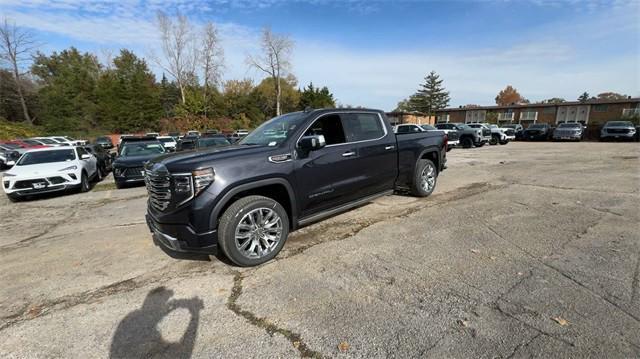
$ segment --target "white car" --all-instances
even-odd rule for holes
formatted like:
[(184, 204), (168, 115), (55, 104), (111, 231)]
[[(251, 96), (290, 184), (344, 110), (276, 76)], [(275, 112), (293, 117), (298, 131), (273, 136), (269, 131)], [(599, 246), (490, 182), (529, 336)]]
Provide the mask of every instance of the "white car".
[(176, 141), (173, 137), (169, 136), (160, 136), (156, 137), (156, 139), (161, 142), (164, 148), (168, 151), (175, 151), (177, 146), (177, 142)]
[(48, 138), (59, 142), (64, 144), (65, 143), (71, 146), (83, 146), (87, 144), (87, 140), (77, 140), (72, 138), (68, 136), (50, 136), (46, 138)]
[(399, 134), (411, 133), (422, 132), (426, 132), (426, 130), (420, 126), (416, 124), (401, 124), (393, 127), (393, 129), (394, 133)]
[(483, 124), (490, 128), (492, 135), (492, 139), (489, 143), (493, 145), (500, 143), (502, 145), (506, 144), (510, 141), (515, 141), (515, 132), (512, 128), (500, 127), (495, 124)]
[(18, 201), (31, 195), (76, 189), (86, 193), (90, 188), (89, 181), (100, 176), (97, 166), (97, 158), (81, 147), (72, 147), (64, 146), (30, 150), (22, 155), (11, 169), (2, 175), (2, 188), (12, 202)]
[(57, 141), (50, 138), (44, 137), (35, 137), (30, 139), (38, 142), (44, 145), (50, 146), (53, 147), (66, 146), (69, 144), (63, 144)]

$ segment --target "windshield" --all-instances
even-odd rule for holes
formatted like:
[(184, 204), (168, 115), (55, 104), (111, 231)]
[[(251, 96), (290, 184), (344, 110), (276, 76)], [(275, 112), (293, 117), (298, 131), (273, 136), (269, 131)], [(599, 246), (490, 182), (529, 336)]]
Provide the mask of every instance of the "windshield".
[(558, 128), (580, 128), (582, 127), (580, 123), (563, 123), (559, 124)]
[(106, 137), (98, 137), (96, 140), (96, 142), (109, 142), (110, 140), (110, 138)]
[(223, 146), (230, 145), (230, 142), (224, 138), (220, 137), (214, 137), (210, 138), (202, 138), (198, 140), (198, 147), (210, 147)]
[(507, 128), (511, 128), (514, 129), (518, 127), (515, 125), (503, 125), (503, 127)]
[(293, 113), (287, 114), (272, 119), (262, 124), (239, 142), (240, 145), (246, 145), (277, 146), (289, 139), (306, 117), (304, 113), (300, 112)]
[(464, 130), (468, 130), (472, 128), (471, 127), (465, 124), (460, 124), (456, 125), (458, 129)]
[(38, 164), (73, 161), (77, 158), (73, 149), (67, 150), (60, 150), (44, 151), (28, 152), (23, 155), (17, 163), (16, 165), (20, 166), (24, 166)]
[(120, 153), (121, 156), (146, 156), (150, 155), (161, 154), (165, 152), (164, 149), (160, 143), (128, 143), (123, 145)]
[(64, 138), (65, 138), (69, 141), (74, 141), (76, 140), (68, 136), (64, 136)]
[(612, 121), (614, 122), (610, 122), (606, 123), (606, 127), (633, 127), (633, 125), (631, 122), (625, 121)]
[(171, 142), (175, 142), (173, 138), (157, 138), (160, 142), (165, 143)]
[(545, 128), (545, 125), (541, 124), (534, 124), (528, 127), (530, 129), (538, 129)]
[(63, 143), (67, 141), (63, 138), (58, 137), (54, 137), (53, 139), (61, 143)]
[(47, 144), (57, 144), (59, 143), (55, 141), (50, 139), (44, 138), (40, 138), (38, 139), (37, 140), (37, 141)]
[(422, 129), (429, 131), (430, 130), (437, 130), (436, 128), (430, 125), (421, 125)]

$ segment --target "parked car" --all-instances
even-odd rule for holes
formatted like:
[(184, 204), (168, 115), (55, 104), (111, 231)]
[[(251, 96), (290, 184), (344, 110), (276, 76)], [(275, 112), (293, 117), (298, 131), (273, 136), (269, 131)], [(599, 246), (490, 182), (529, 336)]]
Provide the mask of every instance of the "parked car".
[(520, 124), (506, 124), (501, 126), (504, 128), (509, 128), (513, 130), (514, 130), (515, 140), (522, 140), (523, 130), (524, 132), (524, 127)]
[(44, 145), (54, 147), (66, 146), (70, 145), (66, 143), (61, 143), (55, 140), (49, 138), (43, 137), (33, 137), (35, 138), (31, 138), (28, 140), (36, 141)]
[(196, 147), (198, 149), (216, 147), (229, 146), (231, 144), (224, 135), (211, 135), (209, 136), (205, 136), (198, 139), (197, 138)]
[(460, 145), (459, 138), (460, 140), (460, 132), (455, 124), (451, 123), (438, 123), (433, 126), (437, 129), (442, 131), (447, 134), (448, 138), (448, 150), (449, 150)]
[(87, 141), (83, 140), (77, 140), (72, 138), (68, 136), (48, 136), (47, 138), (54, 140), (63, 145), (76, 146), (82, 146), (87, 144)]
[(393, 127), (393, 132), (397, 134), (416, 133), (421, 132), (425, 132), (426, 130), (416, 124), (400, 124)]
[(10, 141), (6, 141), (0, 142), (0, 144), (8, 145), (12, 145), (19, 146), (22, 150), (41, 148), (45, 148), (49, 147), (49, 146), (42, 144), (36, 141), (26, 140), (12, 140)]
[(84, 145), (84, 149), (96, 157), (98, 169), (97, 180), (102, 180), (112, 169), (113, 156), (108, 152), (99, 144), (90, 144), (85, 146)]
[(149, 132), (145, 134), (145, 138), (146, 137), (156, 138), (160, 136), (161, 135), (157, 132)]
[(117, 157), (112, 163), (115, 184), (118, 189), (122, 188), (130, 184), (143, 183), (144, 179), (143, 167), (144, 163), (153, 159), (158, 156), (162, 155), (166, 152), (160, 141), (156, 139), (144, 138), (127, 138), (120, 145)]
[(615, 139), (634, 140), (637, 130), (633, 123), (629, 121), (608, 121), (601, 130), (600, 135), (600, 140), (603, 141)]
[(185, 137), (199, 137), (201, 136), (200, 132), (195, 130), (190, 130), (192, 131), (188, 131), (185, 135)]
[(488, 142), (492, 145), (498, 145), (496, 144), (505, 145), (510, 141), (515, 140), (515, 131), (510, 128), (500, 127), (495, 124), (482, 124), (491, 130), (491, 140)]
[(582, 124), (578, 122), (568, 122), (564, 123), (560, 123), (553, 132), (552, 137), (553, 140), (569, 140), (578, 141), (582, 140), (584, 136), (585, 130)]
[(12, 167), (20, 156), (22, 154), (17, 150), (21, 148), (16, 145), (12, 145), (0, 144), (0, 170), (3, 170)]
[(161, 142), (163, 146), (167, 151), (171, 152), (176, 151), (177, 146), (177, 142), (176, 141), (173, 137), (169, 136), (159, 136), (155, 138)]
[(550, 125), (546, 124), (532, 124), (523, 131), (523, 140), (549, 140), (552, 134), (552, 129)]
[(114, 146), (111, 137), (107, 136), (99, 136), (101, 137), (97, 137), (95, 143), (101, 146), (105, 149), (112, 149)]
[(487, 127), (479, 123), (461, 124), (456, 123), (460, 133), (460, 142), (463, 148), (481, 147), (487, 143), (491, 140), (491, 130)]
[(238, 266), (255, 266), (276, 257), (286, 241), (289, 231), (366, 203), (379, 196), (391, 194), (394, 190), (407, 191), (421, 198), (430, 195), (435, 188), (438, 173), (446, 167), (446, 138), (442, 132), (433, 131), (395, 135), (383, 111), (360, 109), (324, 109), (285, 114), (264, 123), (237, 144), (210, 151), (183, 152), (157, 158), (144, 165), (149, 198), (146, 219), (156, 243), (170, 251), (214, 253), (218, 247)]
[(84, 193), (90, 189), (90, 180), (97, 176), (97, 161), (96, 157), (88, 153), (81, 147), (50, 147), (52, 148), (33, 149), (24, 153), (10, 170), (4, 173), (2, 178), (3, 188), (9, 199), (14, 202), (33, 195), (77, 189)]

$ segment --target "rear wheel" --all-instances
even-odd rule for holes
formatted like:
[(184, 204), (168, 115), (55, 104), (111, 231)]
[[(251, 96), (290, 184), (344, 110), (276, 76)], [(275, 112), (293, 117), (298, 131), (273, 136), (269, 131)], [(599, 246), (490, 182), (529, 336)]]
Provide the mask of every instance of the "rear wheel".
[(289, 219), (286, 211), (281, 204), (270, 198), (262, 196), (247, 196), (236, 201), (227, 209), (219, 220), (218, 235), (218, 242), (225, 255), (236, 265), (245, 267), (259, 265), (273, 259), (281, 250), (288, 236), (289, 230)]
[(426, 159), (422, 159), (418, 161), (414, 175), (414, 180), (412, 185), (411, 192), (414, 196), (423, 197), (429, 196), (435, 190), (438, 173), (436, 166), (431, 160)]

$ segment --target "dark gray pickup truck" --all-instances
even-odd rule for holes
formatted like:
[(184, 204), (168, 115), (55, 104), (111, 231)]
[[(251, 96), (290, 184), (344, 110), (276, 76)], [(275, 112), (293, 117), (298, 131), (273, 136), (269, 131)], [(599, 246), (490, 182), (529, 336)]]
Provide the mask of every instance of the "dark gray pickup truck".
[(395, 135), (383, 111), (362, 109), (323, 109), (285, 114), (264, 123), (239, 142), (230, 146), (163, 155), (147, 163), (144, 170), (148, 193), (147, 222), (156, 244), (168, 251), (214, 254), (220, 248), (231, 261), (240, 266), (258, 265), (274, 258), (283, 246), (290, 231), (397, 191), (404, 191), (423, 197), (430, 195), (435, 188), (438, 174), (445, 168), (447, 139), (443, 132), (433, 131)]

